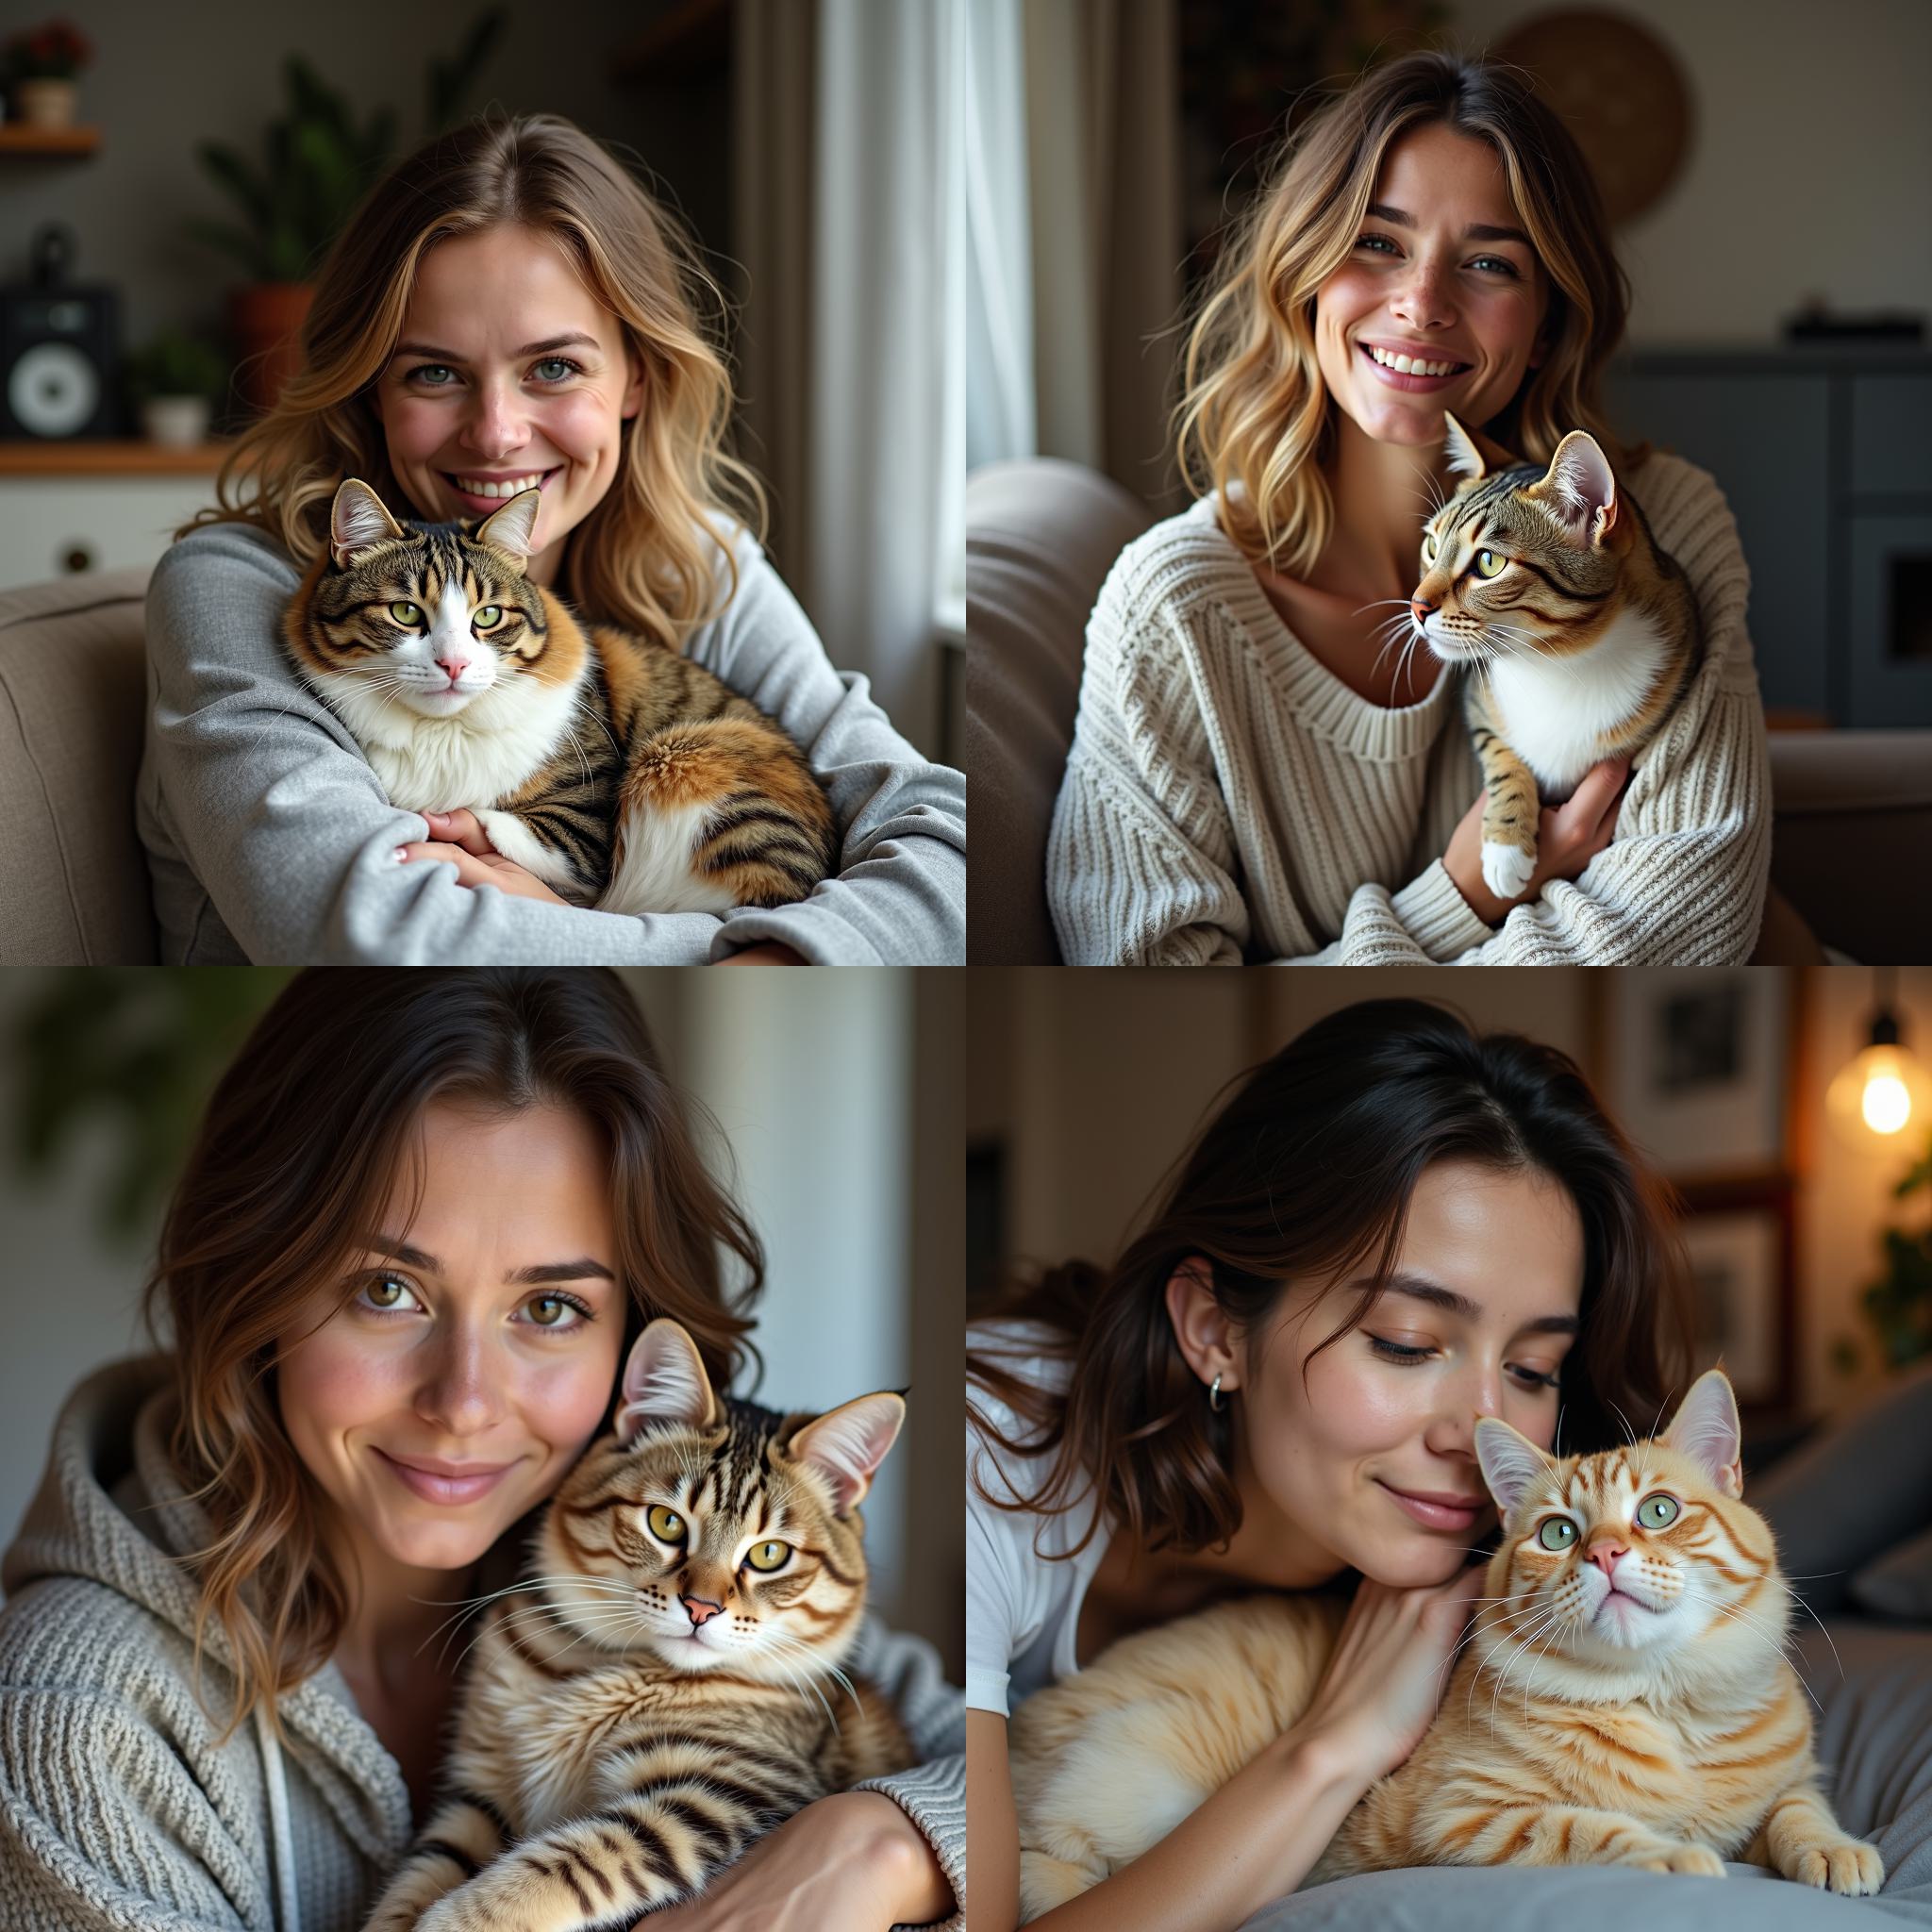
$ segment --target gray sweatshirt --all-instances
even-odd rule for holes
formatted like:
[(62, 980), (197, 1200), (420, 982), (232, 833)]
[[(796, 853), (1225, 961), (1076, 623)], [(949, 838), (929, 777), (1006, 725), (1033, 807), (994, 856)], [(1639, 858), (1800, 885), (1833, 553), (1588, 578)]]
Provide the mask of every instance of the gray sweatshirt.
[[(332, 1660), (279, 1700), (284, 1746), (260, 1717), (216, 1749), (217, 1725), (195, 1699), (192, 1674), (195, 1590), (168, 1556), (208, 1543), (207, 1515), (185, 1496), (165, 1451), (175, 1402), (166, 1361), (153, 1356), (112, 1363), (85, 1379), (63, 1406), (41, 1486), (0, 1572), (0, 1932), (356, 1932), (411, 1836), (409, 1798), (401, 1769), (368, 1724)], [(932, 1845), (962, 1907), (947, 1926), (964, 1927), (963, 1701), (923, 1640), (889, 1633), (870, 1620), (854, 1660), (894, 1700), (925, 1762), (900, 1775), (866, 1783), (897, 1801)], [(225, 1635), (209, 1623), (201, 1678), (210, 1707), (225, 1714), (233, 1689)]]
[(247, 524), (205, 525), (172, 545), (155, 567), (147, 593), (148, 711), (136, 820), (148, 854), (164, 964), (702, 964), (765, 940), (783, 941), (814, 964), (963, 964), (965, 948), (965, 788), (961, 774), (924, 760), (870, 698), (863, 675), (835, 671), (805, 614), (750, 534), (738, 532), (739, 590), (724, 612), (690, 635), (686, 653), (779, 721), (826, 782), (841, 841), (838, 871), (802, 903), (773, 908), (633, 917), (554, 905), (460, 884), (449, 865), (395, 862), (394, 848), (430, 836), (423, 817), (392, 807), (354, 737), (289, 667), (277, 625), (300, 574), (279, 542)]

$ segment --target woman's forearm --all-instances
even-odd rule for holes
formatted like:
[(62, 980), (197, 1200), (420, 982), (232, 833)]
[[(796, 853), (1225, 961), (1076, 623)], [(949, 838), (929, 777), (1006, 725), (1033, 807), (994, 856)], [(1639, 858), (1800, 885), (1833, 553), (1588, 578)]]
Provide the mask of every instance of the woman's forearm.
[(1032, 1922), (1046, 1932), (1230, 1932), (1265, 1905), (1291, 1892), (1311, 1869), (1371, 1781), (1324, 1739), (1291, 1731), (1264, 1751), (1133, 1864), (1086, 1893)]

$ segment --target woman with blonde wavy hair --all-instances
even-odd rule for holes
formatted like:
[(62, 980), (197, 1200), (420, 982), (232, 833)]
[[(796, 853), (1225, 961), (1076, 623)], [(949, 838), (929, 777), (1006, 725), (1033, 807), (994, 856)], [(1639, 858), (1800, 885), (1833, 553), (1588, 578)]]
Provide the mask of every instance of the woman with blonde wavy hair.
[[(836, 673), (809, 623), (761, 551), (766, 502), (756, 475), (724, 449), (733, 389), (699, 314), (722, 315), (722, 297), (674, 218), (604, 145), (560, 116), (483, 117), (424, 143), (374, 185), (329, 250), (301, 336), (302, 366), (266, 415), (243, 431), (217, 478), (217, 502), (178, 531), (149, 583), (146, 631), (154, 683), (137, 805), (167, 962), (949, 963), (963, 958), (964, 779), (919, 757), (851, 674)], [(836, 874), (807, 900), (784, 908), (629, 917), (572, 907), (493, 848), (463, 800), (437, 821), (391, 807), (354, 736), (291, 673), (278, 637), (280, 612), (326, 542), (335, 489), (349, 475), (370, 483), (396, 515), (446, 525), (490, 508), (461, 485), (541, 479), (530, 575), (582, 613), (687, 654), (778, 720), (827, 785), (840, 837)]]
[[(1743, 619), (1749, 578), (1730, 511), (1711, 476), (1676, 457), (1624, 446), (1604, 415), (1599, 382), (1624, 328), (1629, 292), (1587, 163), (1563, 125), (1512, 69), (1425, 51), (1374, 67), (1287, 141), (1273, 176), (1236, 226), (1189, 338), (1177, 424), (1178, 458), (1197, 502), (1131, 542), (1108, 575), (1090, 621), (1076, 728), (1048, 845), (1047, 899), (1069, 963), (1723, 963), (1751, 957), (1765, 904), (1771, 816), (1764, 724)], [(1445, 666), (1378, 641), (1418, 584), (1422, 525), (1455, 487), (1444, 445), (1446, 410), (1511, 460), (1546, 463), (1568, 430), (1592, 434), (1694, 589), (1705, 634), (1705, 660), (1672, 718), (1636, 762), (1595, 765), (1562, 808), (1542, 812), (1535, 876), (1507, 903), (1485, 887), (1480, 862), (1482, 784)], [(1453, 365), (1446, 380), (1418, 391), (1382, 366), (1376, 350)]]
[[(0, 1569), (0, 1924), (80, 1932), (356, 1932), (430, 1810), (475, 1609), (516, 1579), (544, 1505), (621, 1404), (619, 1373), (648, 1321), (679, 1321), (721, 1391), (744, 1355), (765, 1264), (759, 1239), (708, 1163), (708, 1120), (670, 1081), (630, 991), (608, 971), (497, 969), (439, 974), (354, 969), (296, 974), (253, 1030), (212, 1092), (166, 1216), (143, 1306), (158, 1353), (108, 1363), (63, 1404), (42, 1483)], [(655, 1932), (955, 1924), (963, 1909), (963, 1710), (930, 1645), (867, 1619), (851, 1661), (899, 1707), (922, 1763), (805, 1806), (713, 1881), (702, 1899), (653, 1915)]]

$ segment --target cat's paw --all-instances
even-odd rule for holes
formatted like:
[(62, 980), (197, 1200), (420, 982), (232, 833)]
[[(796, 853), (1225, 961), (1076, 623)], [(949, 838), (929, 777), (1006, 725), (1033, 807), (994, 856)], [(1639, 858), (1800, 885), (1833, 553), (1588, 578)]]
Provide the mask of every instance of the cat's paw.
[(1722, 1877), (1726, 1875), (1724, 1860), (1707, 1846), (1687, 1842), (1664, 1842), (1631, 1860), (1641, 1869), (1654, 1871)]
[(1783, 1874), (1795, 1882), (1848, 1895), (1867, 1895), (1878, 1892), (1886, 1877), (1883, 1862), (1874, 1846), (1849, 1839), (1805, 1848), (1791, 1858)]
[(1511, 901), (1524, 891), (1534, 874), (1536, 862), (1534, 852), (1525, 853), (1514, 845), (1485, 840), (1481, 847), (1481, 870), (1486, 886), (1498, 898)]

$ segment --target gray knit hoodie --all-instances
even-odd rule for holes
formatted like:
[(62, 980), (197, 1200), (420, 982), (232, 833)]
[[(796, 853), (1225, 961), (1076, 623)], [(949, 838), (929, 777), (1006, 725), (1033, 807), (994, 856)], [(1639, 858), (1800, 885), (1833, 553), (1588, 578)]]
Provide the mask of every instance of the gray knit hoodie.
[[(165, 1452), (175, 1402), (164, 1360), (152, 1357), (113, 1363), (85, 1379), (61, 1409), (44, 1478), (0, 1572), (0, 1932), (355, 1932), (411, 1835), (409, 1798), (399, 1766), (366, 1722), (333, 1661), (278, 1700), (287, 1744), (278, 1746), (262, 1715), (216, 1749), (220, 1726), (195, 1700), (192, 1672), (195, 1590), (168, 1556), (205, 1546), (212, 1538), (207, 1515), (185, 1496)], [(872, 1625), (861, 1640), (858, 1664), (894, 1698), (926, 1762), (904, 1775), (869, 1784), (897, 1800), (930, 1841), (964, 1907), (963, 1706), (927, 1644)], [(230, 1653), (219, 1623), (209, 1624), (203, 1649), (202, 1690), (219, 1715), (231, 1697)]]

